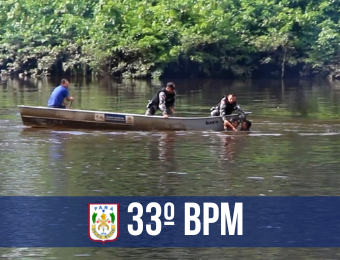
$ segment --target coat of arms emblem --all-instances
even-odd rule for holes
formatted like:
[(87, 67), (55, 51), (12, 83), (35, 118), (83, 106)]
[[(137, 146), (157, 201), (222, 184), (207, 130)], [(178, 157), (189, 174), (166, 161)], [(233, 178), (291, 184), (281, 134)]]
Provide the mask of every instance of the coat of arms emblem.
[(105, 242), (111, 242), (115, 241), (118, 237), (119, 231), (118, 224), (118, 220), (119, 204), (89, 204), (89, 224), (88, 222), (89, 228), (89, 238), (96, 242), (101, 242), (105, 245)]

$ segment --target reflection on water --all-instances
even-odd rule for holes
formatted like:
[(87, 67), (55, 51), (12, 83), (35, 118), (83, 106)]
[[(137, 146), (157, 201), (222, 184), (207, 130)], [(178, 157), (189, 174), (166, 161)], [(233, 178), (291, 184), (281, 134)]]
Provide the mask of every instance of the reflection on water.
[[(210, 107), (218, 103), (222, 96), (231, 93), (237, 93), (239, 104), (245, 109), (253, 112), (252, 119), (267, 117), (279, 118), (301, 117), (311, 119), (330, 120), (339, 119), (340, 105), (338, 101), (340, 97), (340, 82), (291, 80), (283, 82), (272, 80), (257, 80), (237, 81), (215, 80), (176, 80), (178, 98), (177, 102), (176, 115), (210, 115)], [(144, 113), (146, 104), (158, 89), (166, 83), (158, 81), (115, 80), (103, 78), (96, 81), (85, 78), (79, 79), (71, 79), (70, 92), (75, 98), (73, 104), (74, 108), (136, 113)], [(54, 87), (59, 84), (60, 79), (51, 79), (11, 80), (7, 78), (0, 81), (0, 108), (13, 108), (19, 104), (45, 106), (51, 92)]]
[[(89, 131), (58, 131), (23, 128), (16, 104), (44, 105), (53, 87), (59, 80), (52, 81), (34, 80), (27, 82), (4, 80), (0, 81), (0, 195), (5, 196), (21, 195), (44, 196), (165, 196), (308, 196), (339, 195), (340, 178), (338, 172), (340, 164), (338, 157), (340, 136), (339, 107), (340, 87), (334, 83), (303, 82), (295, 81), (285, 83), (270, 81), (176, 81), (179, 96), (177, 110), (179, 115), (209, 115), (209, 108), (217, 102), (224, 93), (237, 92), (240, 105), (253, 112), (250, 118), (253, 122), (252, 132), (111, 132)], [(4, 258), (15, 258), (72, 259), (80, 257), (113, 259), (142, 259), (146, 258), (173, 259), (286, 259), (290, 258), (325, 259), (339, 259), (336, 250), (320, 249), (223, 249), (205, 248), (151, 249), (69, 248), (21, 249), (0, 249), (0, 256)], [(71, 91), (77, 99), (73, 106), (80, 108), (144, 113), (146, 102), (160, 86), (160, 82), (121, 81), (115, 82), (106, 78), (96, 82), (86, 79), (71, 82)]]
[[(1, 164), (2, 171), (0, 185), (2, 195), (67, 195), (71, 196), (112, 195), (112, 189), (115, 196), (142, 195), (158, 196), (177, 195), (263, 195), (272, 196), (301, 195), (335, 195), (340, 194), (336, 186), (340, 184), (337, 172), (339, 165), (337, 144), (340, 139), (340, 125), (326, 126), (300, 125), (301, 131), (286, 131), (297, 127), (292, 122), (286, 126), (260, 123), (254, 132), (224, 132), (220, 133), (210, 132), (162, 132), (156, 133), (134, 132), (83, 132), (77, 131), (27, 130), (19, 129), (3, 134), (2, 147), (6, 147)], [(299, 189), (294, 188), (298, 185)]]

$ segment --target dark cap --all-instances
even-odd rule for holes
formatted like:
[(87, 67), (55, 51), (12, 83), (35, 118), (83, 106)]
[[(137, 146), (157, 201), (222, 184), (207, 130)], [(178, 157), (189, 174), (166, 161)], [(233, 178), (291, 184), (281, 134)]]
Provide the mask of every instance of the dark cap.
[(172, 82), (168, 82), (166, 86), (167, 87), (168, 87), (174, 90), (175, 88), (175, 84)]

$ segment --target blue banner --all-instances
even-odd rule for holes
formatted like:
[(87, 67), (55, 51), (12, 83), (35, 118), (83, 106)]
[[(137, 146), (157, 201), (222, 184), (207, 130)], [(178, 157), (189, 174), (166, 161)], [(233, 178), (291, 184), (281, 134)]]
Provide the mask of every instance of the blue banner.
[(1, 232), (0, 247), (340, 247), (340, 197), (0, 197), (0, 228)]

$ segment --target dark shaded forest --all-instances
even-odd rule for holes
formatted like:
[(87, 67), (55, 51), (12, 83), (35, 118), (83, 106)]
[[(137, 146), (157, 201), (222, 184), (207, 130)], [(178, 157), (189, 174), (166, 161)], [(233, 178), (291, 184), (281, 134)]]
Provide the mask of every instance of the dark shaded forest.
[(239, 78), (340, 77), (340, 43), (339, 16), (340, 2), (325, 0), (223, 0), (216, 1), (200, 0), (66, 0), (58, 1), (2, 0), (0, 6), (0, 69), (2, 74), (46, 75), (55, 74), (84, 75), (112, 75), (118, 77), (145, 78), (176, 77), (204, 77)]

